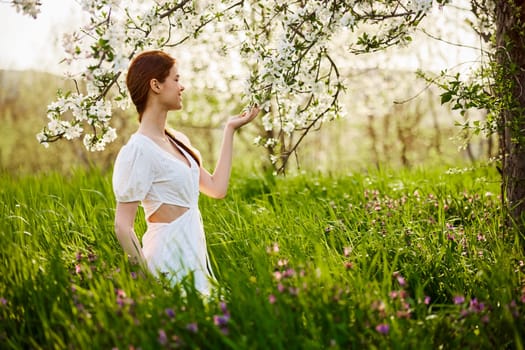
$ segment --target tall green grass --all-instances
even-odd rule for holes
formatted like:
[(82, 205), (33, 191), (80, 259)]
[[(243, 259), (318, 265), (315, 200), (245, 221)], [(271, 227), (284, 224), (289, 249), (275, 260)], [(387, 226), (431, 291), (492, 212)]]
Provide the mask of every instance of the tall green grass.
[[(201, 197), (201, 207), (212, 263), (219, 282), (215, 295), (203, 301), (186, 280), (175, 290), (128, 265), (113, 232), (114, 201), (110, 183), (111, 174), (80, 170), (69, 176), (55, 174), (20, 177), (5, 174), (0, 180), (0, 349), (156, 349), (160, 348), (243, 349), (313, 349), (382, 348), (407, 349), (522, 348), (525, 331), (525, 301), (523, 252), (513, 234), (502, 229), (498, 176), (488, 168), (462, 174), (445, 174), (444, 169), (326, 175), (309, 173), (283, 178), (237, 172), (233, 178), (228, 198), (218, 201)], [(135, 224), (139, 235), (145, 231), (143, 218)]]

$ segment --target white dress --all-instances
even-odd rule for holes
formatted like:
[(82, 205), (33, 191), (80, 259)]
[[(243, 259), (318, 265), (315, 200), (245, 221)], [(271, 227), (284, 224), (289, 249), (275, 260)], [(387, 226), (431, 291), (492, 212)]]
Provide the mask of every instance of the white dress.
[[(120, 202), (129, 202), (140, 201), (144, 209), (148, 229), (142, 238), (143, 252), (150, 270), (155, 276), (164, 275), (175, 285), (192, 272), (196, 289), (204, 295), (209, 295), (214, 277), (209, 262), (201, 215), (198, 207), (199, 189), (199, 164), (183, 148), (176, 145), (190, 163), (190, 167), (163, 149), (147, 136), (135, 133), (120, 151), (115, 162), (112, 182), (116, 200)], [(189, 208), (183, 215), (168, 223), (152, 223), (147, 219), (164, 203)]]

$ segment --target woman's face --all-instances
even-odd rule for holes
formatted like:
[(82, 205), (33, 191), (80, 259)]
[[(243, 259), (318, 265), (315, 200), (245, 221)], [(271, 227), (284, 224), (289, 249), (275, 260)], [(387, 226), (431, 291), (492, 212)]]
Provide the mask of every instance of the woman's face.
[(165, 82), (160, 83), (160, 91), (161, 99), (166, 106), (168, 110), (180, 110), (182, 107), (182, 92), (185, 88), (181, 85), (179, 80), (180, 78), (176, 65), (174, 64), (171, 69), (169, 74), (164, 81)]

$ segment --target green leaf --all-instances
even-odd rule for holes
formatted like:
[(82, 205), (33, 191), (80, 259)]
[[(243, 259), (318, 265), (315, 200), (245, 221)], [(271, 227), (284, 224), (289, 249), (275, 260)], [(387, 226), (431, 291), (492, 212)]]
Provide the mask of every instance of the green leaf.
[(448, 102), (452, 99), (452, 93), (451, 91), (447, 91), (447, 92), (441, 94), (441, 104), (444, 104)]

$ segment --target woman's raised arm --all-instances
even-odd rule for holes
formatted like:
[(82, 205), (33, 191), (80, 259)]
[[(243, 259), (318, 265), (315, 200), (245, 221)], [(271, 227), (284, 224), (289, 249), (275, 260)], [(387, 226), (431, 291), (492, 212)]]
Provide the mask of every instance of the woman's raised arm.
[(235, 130), (250, 122), (256, 117), (260, 110), (256, 105), (248, 111), (236, 116), (231, 117), (226, 124), (223, 135), (222, 143), (218, 160), (213, 174), (211, 174), (201, 166), (200, 173), (200, 188), (201, 192), (213, 198), (223, 198), (226, 196), (229, 182), (232, 164), (233, 146), (233, 138)]

